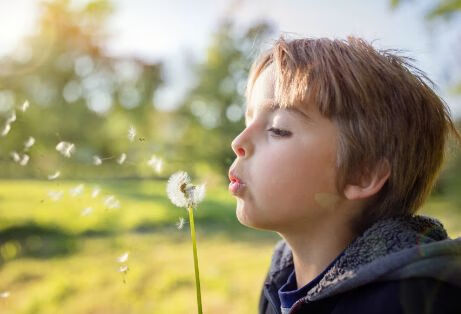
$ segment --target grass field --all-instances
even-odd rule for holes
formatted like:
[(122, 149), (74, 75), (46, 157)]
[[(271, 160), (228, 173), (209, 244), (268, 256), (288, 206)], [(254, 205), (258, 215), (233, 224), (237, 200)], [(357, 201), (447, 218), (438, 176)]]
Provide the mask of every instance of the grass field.
[[(188, 224), (180, 231), (175, 226), (179, 216), (187, 217), (185, 210), (173, 206), (166, 198), (164, 181), (140, 180), (78, 182), (74, 181), (22, 181), (2, 180), (0, 184), (0, 292), (9, 291), (9, 297), (0, 299), (0, 313), (10, 314), (55, 313), (137, 313), (196, 313), (196, 304), (192, 252)], [(240, 225), (235, 217), (233, 197), (228, 194), (226, 186), (208, 187), (206, 198), (196, 213), (196, 221), (203, 307), (205, 313), (255, 313), (261, 285), (269, 264), (272, 248), (279, 237), (274, 233), (251, 230)], [(423, 209), (423, 213), (437, 217), (443, 222), (452, 237), (461, 236), (461, 213), (454, 204), (441, 198), (432, 198)], [(118, 271), (121, 264), (116, 259), (125, 252), (130, 252), (126, 264), (129, 268), (126, 275)], [(120, 203), (120, 208), (110, 208), (104, 202), (112, 194)], [(50, 191), (63, 191), (62, 197), (55, 202), (49, 195)], [(97, 185), (101, 192), (95, 198), (91, 195)], [(74, 189), (80, 184), (84, 184), (83, 189)]]

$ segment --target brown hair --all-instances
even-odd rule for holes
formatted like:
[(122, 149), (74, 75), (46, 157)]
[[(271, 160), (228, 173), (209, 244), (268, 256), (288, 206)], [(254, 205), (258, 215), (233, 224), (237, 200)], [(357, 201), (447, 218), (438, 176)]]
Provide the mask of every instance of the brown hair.
[(274, 63), (275, 77), (275, 101), (282, 107), (316, 104), (321, 114), (336, 123), (340, 133), (336, 166), (338, 175), (336, 184), (338, 191), (343, 191), (346, 184), (358, 175), (376, 167), (381, 162), (387, 159), (391, 168), (391, 174), (381, 190), (374, 196), (354, 225), (357, 229), (362, 230), (378, 219), (399, 215), (412, 215), (417, 211), (431, 191), (442, 166), (448, 134), (452, 132), (461, 144), (461, 138), (450, 117), (449, 109), (441, 98), (428, 85), (434, 87), (434, 83), (421, 71), (411, 64), (412, 58), (401, 56), (397, 50), (378, 50), (362, 39), (349, 36), (344, 40), (321, 38), (317, 39), (309, 38), (286, 40), (281, 36), (272, 47), (261, 54), (251, 66), (246, 93), (247, 101), (251, 94), (251, 90), (257, 78), (266, 67)]

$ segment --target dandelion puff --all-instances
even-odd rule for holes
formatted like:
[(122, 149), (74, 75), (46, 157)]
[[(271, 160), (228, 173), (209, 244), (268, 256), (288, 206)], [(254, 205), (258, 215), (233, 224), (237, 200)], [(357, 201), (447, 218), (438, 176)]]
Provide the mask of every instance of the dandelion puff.
[(24, 147), (26, 150), (33, 146), (35, 143), (35, 138), (31, 136), (26, 140), (25, 144), (24, 142)]
[(102, 159), (98, 156), (94, 155), (96, 156), (93, 156), (93, 164), (98, 166), (102, 164)]
[(2, 291), (4, 292), (0, 292), (0, 298), (5, 299), (9, 297), (10, 297), (10, 292), (8, 291)]
[(11, 125), (8, 123), (7, 123), (2, 130), (1, 134), (3, 137), (7, 135), (11, 129)]
[(206, 187), (205, 189), (205, 184), (200, 184), (202, 185), (195, 186), (195, 188), (194, 188), (191, 196), (192, 202), (195, 206), (196, 205), (202, 201), (204, 199), (205, 195)]
[(26, 154), (23, 154), (23, 155), (20, 161), (19, 162), (20, 165), (22, 166), (26, 166), (30, 158), (30, 156)]
[(75, 151), (75, 145), (72, 143), (63, 141), (59, 143), (58, 143), (56, 147), (56, 151), (57, 150), (66, 157), (69, 158)]
[(63, 195), (63, 191), (50, 191), (49, 190), (48, 195), (54, 202), (55, 200), (55, 202), (60, 200)]
[(121, 263), (125, 263), (128, 259), (129, 255), (129, 252), (126, 252), (117, 258), (117, 262)]
[(10, 113), (12, 114), (7, 118), (6, 123), (6, 124), (10, 124), (15, 121), (16, 121), (16, 112), (14, 110)]
[(169, 198), (173, 204), (179, 207), (187, 207), (189, 203), (184, 190), (186, 186), (190, 184), (190, 179), (189, 175), (185, 172), (179, 171), (170, 176), (167, 185), (167, 194)]
[(54, 180), (58, 178), (60, 175), (60, 171), (56, 171), (54, 174), (48, 175), (48, 179), (50, 180)]
[(93, 188), (91, 195), (92, 198), (96, 198), (99, 194), (100, 192), (100, 188), (97, 186)]
[(80, 184), (75, 187), (69, 190), (69, 192), (72, 197), (75, 197), (79, 195), (83, 192), (84, 188), (84, 184)]
[(122, 153), (117, 160), (117, 163), (121, 165), (122, 164), (125, 162), (127, 155), (124, 153)]
[(131, 125), (128, 131), (128, 139), (132, 142), (133, 142), (136, 135), (136, 131), (134, 127), (132, 126)]
[(183, 217), (179, 217), (179, 219), (177, 223), (176, 224), (177, 229), (179, 230), (183, 229), (183, 228), (185, 224), (185, 219)]
[(21, 160), (21, 156), (15, 151), (14, 151), (10, 153), (11, 157), (13, 158), (14, 162), (19, 162)]
[(86, 216), (90, 215), (93, 211), (93, 208), (91, 207), (87, 207), (83, 209), (81, 213), (81, 216)]

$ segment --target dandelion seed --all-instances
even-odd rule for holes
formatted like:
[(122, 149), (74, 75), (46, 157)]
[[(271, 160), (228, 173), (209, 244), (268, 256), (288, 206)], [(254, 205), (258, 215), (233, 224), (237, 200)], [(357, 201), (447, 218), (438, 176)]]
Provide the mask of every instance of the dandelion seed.
[(132, 142), (133, 142), (136, 135), (136, 131), (134, 127), (132, 126), (131, 125), (128, 131), (128, 139)]
[(75, 144), (63, 141), (59, 143), (58, 143), (56, 147), (56, 151), (57, 150), (66, 157), (68, 157), (68, 158), (74, 153), (75, 149)]
[(26, 140), (25, 144), (24, 142), (24, 147), (26, 150), (33, 146), (35, 143), (35, 138), (31, 136)]
[(162, 171), (163, 167), (163, 160), (160, 158), (154, 155), (152, 155), (152, 157), (148, 160), (148, 164), (156, 173), (160, 173)]
[(84, 188), (84, 184), (80, 184), (75, 187), (69, 190), (69, 192), (72, 197), (75, 197), (79, 195), (83, 192)]
[(125, 162), (127, 155), (124, 153), (122, 153), (117, 160), (117, 163), (121, 165), (122, 164)]
[(100, 192), (100, 188), (98, 187), (94, 187), (91, 194), (92, 198), (96, 198), (98, 196)]
[(10, 124), (15, 121), (16, 121), (16, 114), (14, 110), (13, 110), (10, 116), (7, 118), (6, 123), (6, 124)]
[(20, 161), (19, 162), (20, 165), (22, 166), (26, 166), (30, 158), (30, 156), (26, 154), (23, 154), (23, 155)]
[(81, 213), (81, 216), (86, 216), (90, 215), (93, 211), (93, 208), (91, 207), (87, 207), (83, 209)]
[(50, 191), (49, 190), (48, 195), (54, 202), (55, 200), (55, 202), (60, 200), (63, 195), (63, 191)]
[(97, 165), (97, 166), (102, 164), (102, 159), (98, 156), (93, 156), (93, 164), (96, 165)]
[(129, 254), (129, 252), (125, 252), (125, 253), (118, 257), (117, 260), (120, 263), (124, 263), (128, 260)]
[(19, 109), (23, 112), (25, 112), (29, 107), (29, 102), (27, 99), (20, 107)]
[(126, 274), (129, 269), (127, 265), (123, 265), (119, 267), (119, 272)]
[(11, 125), (9, 123), (5, 124), (5, 125), (1, 133), (1, 134), (3, 137), (7, 135), (11, 129)]
[(107, 197), (106, 197), (104, 201), (104, 205), (109, 209), (113, 209), (121, 207), (120, 206), (120, 202), (114, 197), (116, 196), (111, 195)]
[(14, 151), (10, 153), (11, 157), (13, 158), (14, 162), (19, 162), (21, 160), (21, 156), (15, 151)]
[(54, 180), (58, 178), (60, 175), (60, 171), (56, 171), (54, 174), (48, 175), (48, 179), (50, 180)]
[(10, 292), (8, 291), (2, 291), (4, 292), (0, 292), (0, 298), (6, 299), (7, 298), (10, 296)]
[(176, 224), (177, 229), (179, 230), (183, 229), (185, 223), (185, 219), (183, 217), (179, 217), (179, 220)]

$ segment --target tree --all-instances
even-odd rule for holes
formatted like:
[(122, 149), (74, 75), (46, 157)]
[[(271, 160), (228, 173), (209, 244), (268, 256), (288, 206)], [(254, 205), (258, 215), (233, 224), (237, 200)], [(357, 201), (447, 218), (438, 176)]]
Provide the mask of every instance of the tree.
[(194, 86), (186, 96), (178, 113), (187, 123), (184, 134), (177, 148), (177, 154), (195, 162), (207, 163), (214, 169), (221, 173), (226, 173), (235, 156), (230, 146), (231, 141), (244, 127), (244, 109), (245, 105), (244, 92), (250, 65), (257, 52), (253, 49), (273, 31), (268, 23), (257, 24), (240, 34), (235, 31), (232, 21), (227, 20), (221, 23), (212, 38), (211, 43), (207, 50), (205, 60), (201, 63), (191, 65), (197, 78)]
[[(150, 64), (134, 58), (118, 58), (108, 55), (104, 48), (104, 44), (108, 37), (106, 26), (107, 20), (114, 10), (109, 0), (92, 0), (79, 7), (69, 0), (54, 0), (42, 3), (40, 16), (36, 32), (23, 40), (19, 48), (10, 55), (0, 60), (0, 110), (5, 120), (15, 109), (17, 113), (17, 120), (11, 124), (11, 131), (4, 137), (0, 137), (1, 173), (6, 176), (31, 175), (42, 177), (58, 168), (67, 167), (69, 171), (62, 173), (74, 176), (82, 175), (83, 165), (92, 165), (94, 155), (99, 155), (103, 157), (114, 156), (133, 148), (126, 139), (126, 132), (131, 124), (138, 126), (147, 134), (149, 127), (149, 121), (155, 113), (152, 104), (153, 93), (162, 82), (161, 78), (162, 64)], [(36, 144), (27, 153), (31, 155), (30, 162), (25, 168), (11, 162), (10, 152), (16, 151), (23, 154), (23, 143), (30, 135), (36, 139)], [(59, 155), (55, 148), (56, 144), (61, 141), (74, 142), (77, 148), (74, 158), (68, 160)], [(31, 108), (24, 114), (17, 109), (27, 99)], [(106, 172), (114, 172), (109, 166)], [(86, 172), (91, 175), (93, 167)]]

